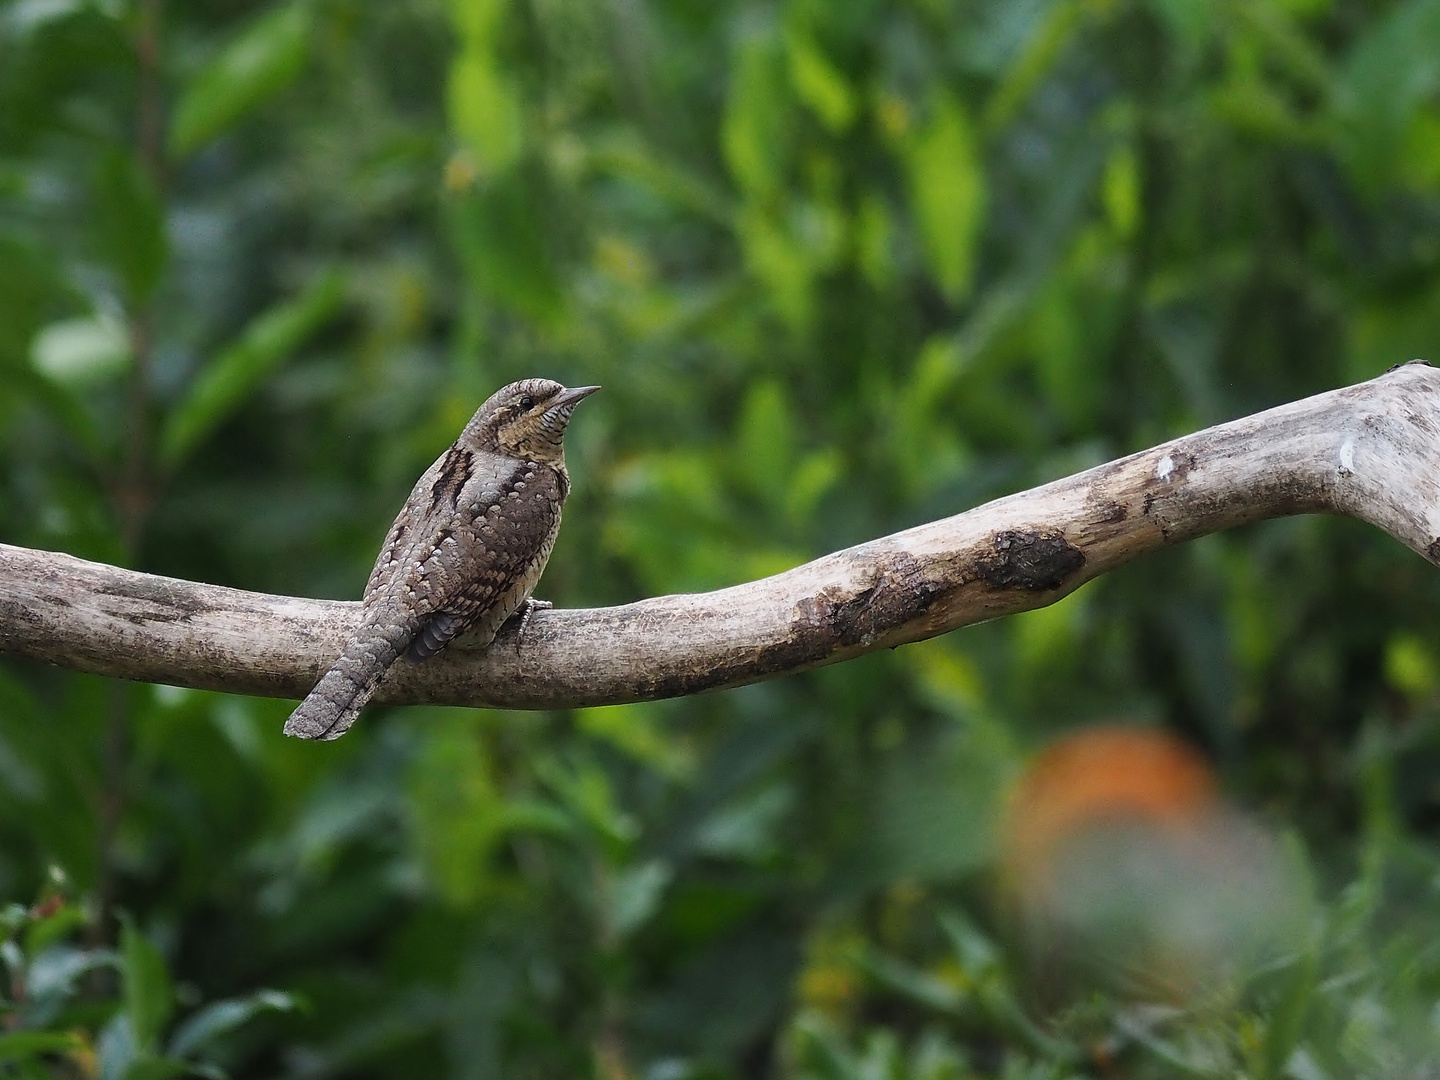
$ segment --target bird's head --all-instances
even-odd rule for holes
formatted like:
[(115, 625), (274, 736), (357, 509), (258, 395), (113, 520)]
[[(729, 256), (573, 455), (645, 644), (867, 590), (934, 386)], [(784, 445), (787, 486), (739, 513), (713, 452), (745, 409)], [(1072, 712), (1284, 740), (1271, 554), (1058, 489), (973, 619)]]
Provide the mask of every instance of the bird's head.
[(563, 460), (563, 437), (574, 410), (581, 401), (600, 387), (596, 386), (569, 388), (551, 380), (535, 378), (514, 382), (497, 391), (481, 406), (468, 426), (480, 449), (541, 462), (557, 462)]

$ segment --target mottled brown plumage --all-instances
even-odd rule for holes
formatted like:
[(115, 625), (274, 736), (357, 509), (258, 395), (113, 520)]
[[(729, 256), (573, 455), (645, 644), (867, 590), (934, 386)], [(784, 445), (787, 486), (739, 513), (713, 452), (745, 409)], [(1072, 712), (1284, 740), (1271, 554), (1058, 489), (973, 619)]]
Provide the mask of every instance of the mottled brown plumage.
[(482, 405), (456, 441), (421, 477), (387, 535), (365, 589), (363, 615), (354, 639), (285, 724), (285, 733), (311, 739), (336, 739), (350, 727), (390, 666), (404, 653), (414, 663), (435, 655), (457, 636), (468, 633), (478, 645), (488, 644), (508, 618), (527, 603), (553, 548), (569, 486), (562, 441), (574, 407), (597, 387), (568, 388), (547, 379), (528, 379), (505, 386)]

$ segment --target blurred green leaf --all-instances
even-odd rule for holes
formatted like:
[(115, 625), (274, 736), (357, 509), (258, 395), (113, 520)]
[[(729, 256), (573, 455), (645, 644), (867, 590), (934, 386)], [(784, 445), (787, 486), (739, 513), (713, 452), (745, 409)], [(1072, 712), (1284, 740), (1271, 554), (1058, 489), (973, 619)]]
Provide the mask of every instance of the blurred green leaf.
[(159, 439), (159, 458), (167, 467), (175, 468), (196, 445), (224, 421), (339, 308), (344, 296), (345, 279), (338, 270), (319, 275), (299, 296), (279, 304), (253, 319), (236, 342), (223, 351), (201, 370), (184, 398), (167, 417)]
[(895, 261), (893, 249), (895, 232), (894, 216), (884, 199), (874, 192), (868, 192), (862, 199), (856, 222), (856, 257), (859, 268), (873, 287), (881, 290), (892, 281)]
[(785, 36), (791, 77), (798, 98), (810, 108), (828, 129), (836, 133), (842, 133), (851, 125), (856, 113), (854, 95), (843, 76), (809, 37), (794, 30)]
[(315, 29), (312, 6), (304, 0), (286, 0), (246, 25), (211, 61), (194, 76), (180, 94), (172, 116), (168, 140), (169, 151), (174, 158), (184, 158), (295, 80), (307, 59)]
[(7, 1063), (75, 1049), (79, 1046), (79, 1041), (74, 1034), (57, 1032), (18, 1032), (0, 1035), (0, 1062)]
[(592, 145), (590, 161), (596, 169), (624, 178), (685, 209), (726, 227), (732, 223), (734, 212), (726, 193), (681, 163), (672, 160), (627, 132), (623, 134), (609, 134)]
[(98, 258), (115, 273), (131, 306), (144, 305), (157, 285), (168, 259), (168, 244), (163, 208), (153, 180), (138, 161), (124, 150), (113, 148), (102, 154), (92, 182), (93, 216), (91, 236)]
[(1384, 658), (1384, 669), (1386, 677), (1392, 686), (1404, 693), (1420, 698), (1433, 693), (1440, 688), (1440, 665), (1426, 647), (1423, 641), (1413, 635), (1396, 635), (1387, 645)]
[(740, 47), (732, 74), (721, 134), (721, 145), (732, 176), (742, 190), (753, 197), (772, 198), (780, 186), (788, 155), (786, 144), (790, 129), (787, 105), (789, 98), (781, 52), (774, 38), (756, 35), (746, 40)]
[(521, 156), (525, 134), (523, 107), (514, 81), (502, 70), (497, 45), (509, 5), (507, 0), (456, 0), (451, 6), (453, 21), (462, 44), (449, 69), (446, 101), (452, 128), (471, 155), (465, 164), (482, 178), (490, 178), (511, 168)]
[(165, 961), (159, 952), (128, 920), (122, 925), (120, 954), (125, 1017), (129, 1024), (138, 1053), (147, 1053), (157, 1044), (173, 1011), (174, 993)]
[(509, 0), (452, 0), (450, 6), (451, 16), (458, 34), (467, 46), (488, 48), (494, 45), (496, 37), (503, 27), (506, 15), (510, 8)]
[(686, 777), (694, 767), (693, 756), (675, 734), (666, 727), (657, 707), (651, 703), (632, 704), (575, 710), (577, 728), (592, 737), (607, 742), (665, 775), (678, 779)]
[[(1080, 0), (1062, 0), (1049, 5), (1042, 18), (1037, 19), (1033, 31), (1017, 57), (1007, 68), (999, 85), (986, 104), (983, 115), (983, 128), (988, 131), (996, 130), (1011, 122), (1015, 115), (1060, 58), (1087, 13), (1087, 6)], [(1209, 3), (1195, 3), (1188, 0), (1162, 0), (1156, 4), (1168, 13), (1173, 9), (1187, 8), (1196, 12), (1203, 18)]]
[(810, 322), (814, 312), (813, 282), (815, 267), (809, 253), (790, 227), (792, 220), (788, 216), (777, 216), (755, 203), (741, 213), (737, 222), (737, 231), (744, 247), (749, 267), (764, 289), (779, 315), (795, 330), (804, 330)]
[(113, 951), (106, 949), (85, 950), (58, 946), (40, 952), (32, 959), (27, 972), (27, 990), (33, 998), (61, 997), (72, 992), (78, 978), (90, 972), (118, 965), (119, 959)]
[(740, 415), (737, 433), (741, 479), (767, 499), (783, 500), (790, 488), (796, 450), (796, 437), (790, 408), (783, 386), (776, 380), (766, 379), (755, 383), (748, 391)]
[(1406, 129), (1400, 155), (1400, 168), (1409, 187), (1413, 190), (1420, 191), (1440, 189), (1440, 105), (1432, 102), (1420, 105), (1411, 116)]
[(612, 880), (608, 894), (607, 923), (617, 938), (624, 938), (641, 928), (657, 910), (665, 890), (673, 879), (673, 868), (658, 860), (653, 860), (620, 870)]
[(910, 177), (911, 202), (927, 260), (941, 292), (953, 302), (963, 299), (972, 286), (977, 242), (986, 207), (986, 185), (970, 121), (961, 102), (949, 95), (939, 94), (934, 101), (929, 122), (917, 133), (906, 154)]
[(1392, 7), (1351, 49), (1334, 90), (1334, 101), (1349, 162), (1359, 179), (1373, 191), (1384, 181), (1401, 147), (1407, 126), (1418, 105), (1440, 86), (1440, 52), (1434, 44), (1440, 40), (1440, 0), (1407, 0)]
[(1223, 10), (1222, 6), (1202, 0), (1150, 0), (1150, 6), (1166, 22), (1174, 37), (1193, 55), (1202, 47), (1211, 36)]
[(479, 734), (471, 724), (453, 722), (428, 734), (409, 776), (409, 782), (418, 850), (440, 895), (459, 907), (474, 902), (487, 885), (487, 863), (495, 846), (502, 840), (507, 822), (505, 801), (491, 774), (492, 767)]
[(562, 315), (561, 286), (546, 243), (544, 194), (519, 169), (506, 176), (459, 195), (454, 201), (455, 240), (469, 273), (486, 293), (523, 316), (543, 326), (555, 325)]
[(1304, 1024), (1318, 986), (1319, 976), (1318, 957), (1314, 949), (1307, 949), (1294, 959), (1283, 985), (1279, 1001), (1272, 1013), (1264, 1041), (1264, 1051), (1258, 1075), (1259, 1080), (1271, 1080), (1282, 1076), (1294, 1053), (1304, 1032)]
[(858, 959), (859, 966), (874, 980), (888, 990), (910, 998), (929, 1009), (951, 1013), (963, 1007), (966, 997), (951, 983), (914, 968), (895, 957), (873, 950), (866, 950)]
[(844, 459), (836, 447), (827, 447), (806, 455), (799, 460), (791, 478), (784, 502), (786, 514), (791, 524), (797, 526), (807, 523), (812, 516), (820, 500), (831, 491), (844, 474)]
[(1121, 146), (1112, 152), (1106, 164), (1102, 182), (1102, 193), (1107, 214), (1111, 223), (1120, 235), (1127, 237), (1133, 234), (1140, 221), (1142, 206), (1138, 165), (1133, 147)]
[(33, 335), (50, 319), (58, 317), (73, 301), (53, 258), (36, 246), (0, 232), (0, 366), (22, 361), (30, 355)]
[(70, 17), (91, 5), (91, 0), (13, 0), (0, 14), (0, 31), (18, 36), (36, 32), (50, 22)]
[(758, 861), (772, 856), (777, 850), (778, 828), (795, 803), (795, 792), (786, 784), (774, 784), (726, 804), (703, 820), (695, 830), (694, 845), (697, 850), (711, 856)]
[(552, 757), (536, 763), (536, 774), (578, 820), (588, 826), (603, 843), (608, 854), (613, 857), (629, 850), (637, 838), (639, 827), (633, 815), (617, 803), (614, 781), (596, 761), (578, 757), (565, 763)]
[(133, 1026), (125, 1012), (121, 1011), (114, 1014), (110, 1020), (101, 1030), (96, 1042), (100, 1080), (125, 1080), (129, 1071), (143, 1056), (136, 1044)]
[(451, 67), (448, 95), (450, 112), (457, 135), (473, 153), (482, 176), (491, 176), (508, 170), (519, 158), (523, 145), (523, 119), (521, 106), (515, 90), (488, 53), (473, 50), (465, 53)]
[(185, 1076), (200, 1076), (212, 1080), (227, 1080), (227, 1074), (219, 1068), (205, 1064), (185, 1061), (164, 1057), (146, 1056), (134, 1061), (124, 1073), (124, 1080), (170, 1080), (174, 1077)]
[(178, 1026), (167, 1048), (168, 1057), (175, 1059), (186, 1058), (265, 1012), (288, 1012), (296, 1007), (293, 998), (287, 994), (271, 990), (263, 990), (244, 997), (213, 1002), (196, 1011)]

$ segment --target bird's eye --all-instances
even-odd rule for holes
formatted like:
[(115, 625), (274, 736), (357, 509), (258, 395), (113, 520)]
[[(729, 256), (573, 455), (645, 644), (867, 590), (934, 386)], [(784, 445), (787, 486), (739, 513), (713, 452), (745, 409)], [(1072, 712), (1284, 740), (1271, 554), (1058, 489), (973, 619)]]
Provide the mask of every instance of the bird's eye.
[(520, 398), (519, 402), (521, 409), (527, 411), (533, 407), (535, 403), (533, 397), (526, 395)]

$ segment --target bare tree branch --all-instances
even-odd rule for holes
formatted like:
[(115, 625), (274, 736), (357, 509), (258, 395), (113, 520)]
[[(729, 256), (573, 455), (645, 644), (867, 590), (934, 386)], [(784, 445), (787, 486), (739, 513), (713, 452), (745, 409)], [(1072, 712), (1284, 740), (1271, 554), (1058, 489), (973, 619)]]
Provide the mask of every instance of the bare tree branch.
[[(1369, 522), (1440, 567), (1440, 369), (1412, 362), (1373, 380), (1227, 423), (945, 519), (822, 557), (780, 575), (709, 593), (665, 596), (614, 608), (537, 611), (518, 640), (511, 631), (485, 652), (453, 647), (425, 664), (396, 664), (375, 700), (543, 708), (608, 704), (681, 695), (753, 682), (936, 635), (965, 625), (1050, 604), (1096, 576), (1156, 549), (1256, 520), (1303, 513), (1344, 514)], [(360, 605), (265, 595), (137, 573), (58, 554), (0, 545), (0, 652), (109, 676), (261, 695), (301, 697), (340, 652)]]

